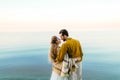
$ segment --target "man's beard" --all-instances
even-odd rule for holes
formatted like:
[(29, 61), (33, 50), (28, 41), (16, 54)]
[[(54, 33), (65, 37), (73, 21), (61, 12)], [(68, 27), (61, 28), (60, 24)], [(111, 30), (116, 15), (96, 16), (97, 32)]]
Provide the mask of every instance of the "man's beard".
[(66, 41), (66, 39), (63, 39), (63, 41)]

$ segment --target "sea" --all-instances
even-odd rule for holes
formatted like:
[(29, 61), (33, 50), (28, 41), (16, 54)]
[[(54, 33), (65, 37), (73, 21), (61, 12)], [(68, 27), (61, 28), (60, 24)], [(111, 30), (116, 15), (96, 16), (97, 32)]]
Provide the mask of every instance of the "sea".
[[(50, 80), (51, 75), (52, 71), (52, 66), (48, 58), (50, 43), (51, 37), (55, 35), (59, 37), (59, 36), (58, 32), (52, 31), (43, 31), (41, 32), (0, 32), (0, 80)], [(79, 40), (81, 44), (83, 52), (82, 71), (82, 76), (83, 80), (120, 80), (120, 36), (120, 31), (118, 30), (95, 30), (85, 31), (79, 30), (81, 31), (70, 31), (69, 33), (70, 37), (74, 38)]]

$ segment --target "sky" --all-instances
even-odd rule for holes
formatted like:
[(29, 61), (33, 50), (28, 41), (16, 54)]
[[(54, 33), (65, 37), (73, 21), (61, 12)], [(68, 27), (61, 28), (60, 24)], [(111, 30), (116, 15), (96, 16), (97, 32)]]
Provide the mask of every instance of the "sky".
[[(96, 45), (99, 46), (103, 46), (109, 50), (118, 51), (119, 54), (119, 47), (120, 43), (119, 45), (120, 38), (118, 37), (120, 33), (120, 0), (0, 0), (0, 32), (4, 32), (0, 33), (0, 52), (4, 51), (17, 49), (21, 49), (31, 48), (31, 46), (36, 48), (37, 47), (41, 46), (42, 41), (47, 44), (47, 41), (49, 41), (49, 38), (54, 32), (50, 34), (46, 33), (47, 36), (37, 37), (41, 36), (40, 33), (25, 33), (27, 34), (21, 33), (9, 33), (10, 32), (33, 32), (52, 31), (56, 31), (57, 33), (54, 34), (59, 34), (58, 31), (63, 28), (69, 29), (67, 30), (71, 32), (74, 31), (81, 31), (81, 34), (78, 33), (71, 35), (76, 38), (80, 38), (84, 46), (86, 46), (86, 44), (90, 43), (94, 44), (92, 46)], [(87, 30), (96, 30), (94, 31), (101, 30), (113, 30), (113, 32), (106, 31), (103, 33), (95, 34), (97, 33), (92, 33)], [(84, 32), (84, 30), (89, 32), (84, 33)], [(8, 33), (3, 33), (7, 31)], [(117, 30), (119, 31), (114, 31)]]
[(71, 31), (90, 30), (120, 30), (120, 0), (0, 0), (0, 32), (20, 32), (25, 31), (23, 32), (31, 31), (35, 32), (44, 31), (57, 31), (61, 29), (61, 28), (65, 28)]

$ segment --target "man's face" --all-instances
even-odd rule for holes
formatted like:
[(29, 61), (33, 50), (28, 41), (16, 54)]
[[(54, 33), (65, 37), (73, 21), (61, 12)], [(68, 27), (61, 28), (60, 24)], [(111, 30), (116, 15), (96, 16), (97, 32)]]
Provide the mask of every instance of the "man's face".
[(65, 37), (61, 34), (63, 33), (59, 34), (61, 40), (65, 41)]

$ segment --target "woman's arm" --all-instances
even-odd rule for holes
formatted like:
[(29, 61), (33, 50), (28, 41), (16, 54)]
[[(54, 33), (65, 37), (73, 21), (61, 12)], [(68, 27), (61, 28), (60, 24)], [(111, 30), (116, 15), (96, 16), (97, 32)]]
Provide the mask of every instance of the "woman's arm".
[(53, 51), (54, 53), (52, 46), (49, 51), (49, 61), (52, 63), (56, 62), (55, 61), (53, 54)]

